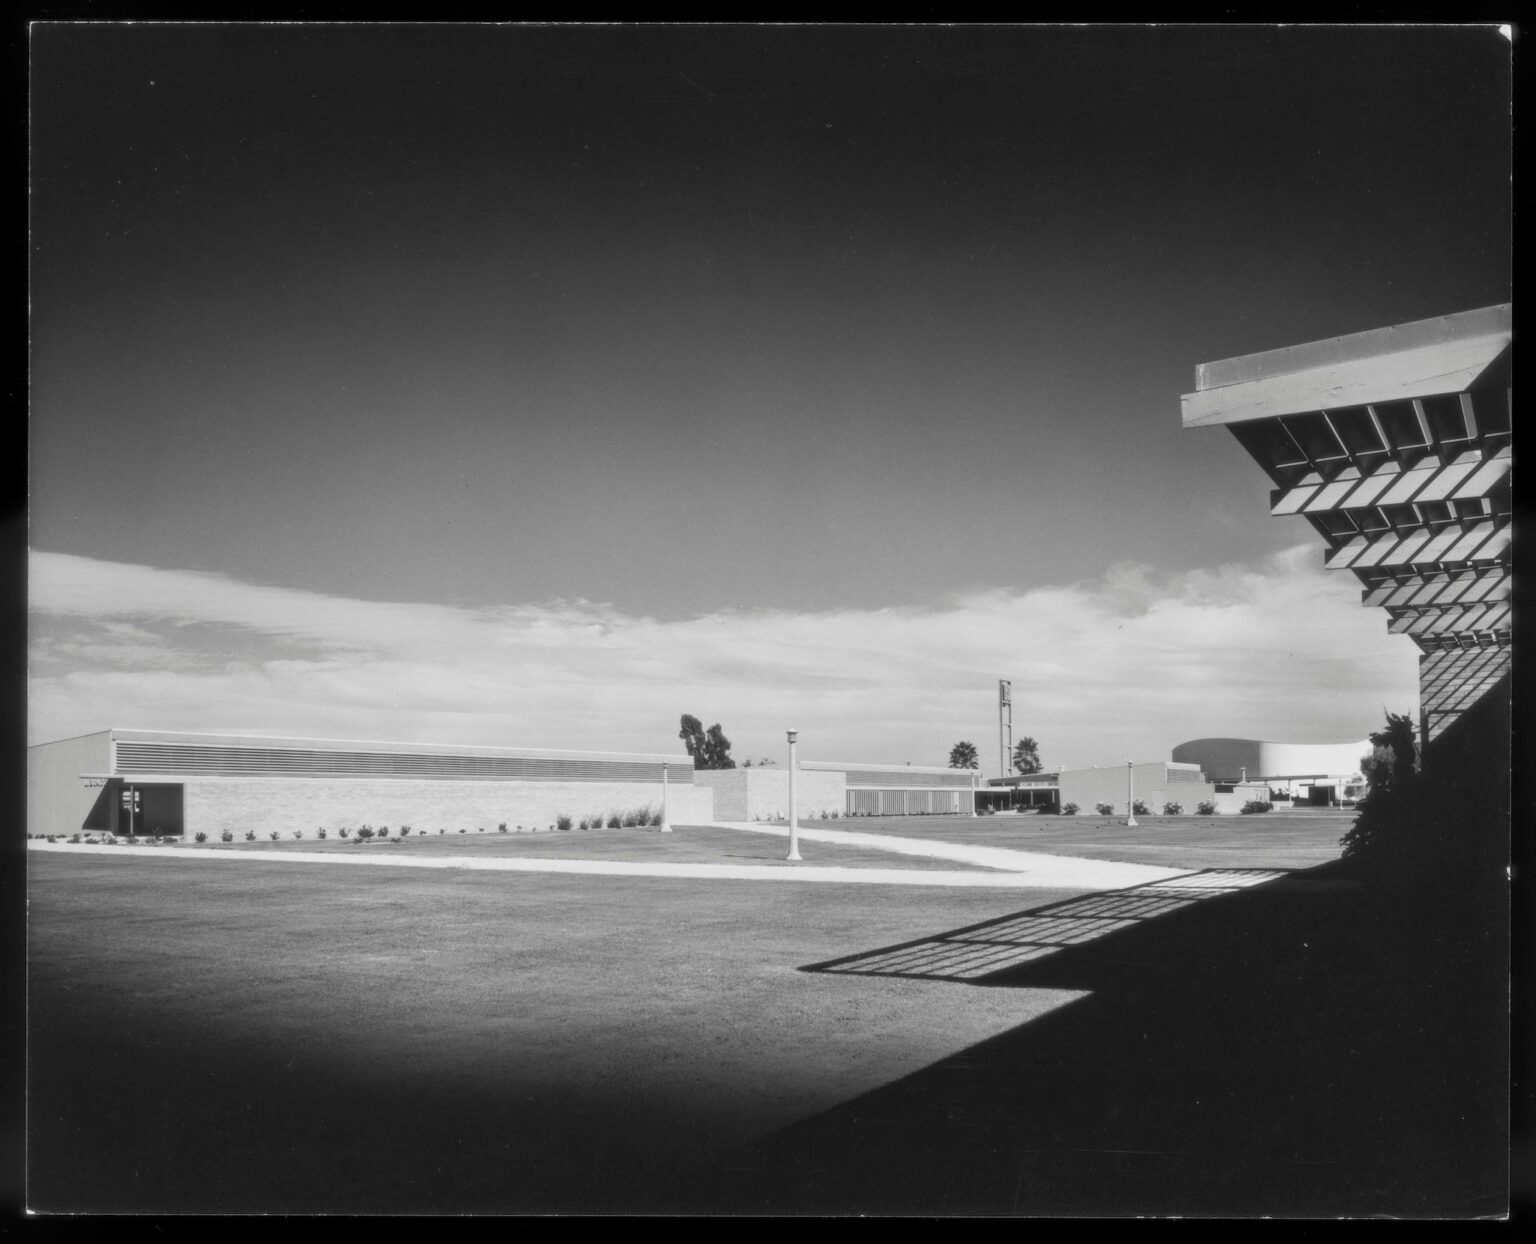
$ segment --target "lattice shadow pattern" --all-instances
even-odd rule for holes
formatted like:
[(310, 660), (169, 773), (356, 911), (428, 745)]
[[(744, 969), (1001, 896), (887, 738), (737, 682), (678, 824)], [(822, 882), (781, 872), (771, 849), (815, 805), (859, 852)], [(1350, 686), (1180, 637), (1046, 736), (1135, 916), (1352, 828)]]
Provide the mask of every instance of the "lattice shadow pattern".
[(1131, 889), (1086, 895), (924, 939), (810, 965), (800, 970), (811, 972), (973, 982), (1179, 910), (1204, 900), (1269, 882), (1286, 875), (1285, 870), (1211, 869)]

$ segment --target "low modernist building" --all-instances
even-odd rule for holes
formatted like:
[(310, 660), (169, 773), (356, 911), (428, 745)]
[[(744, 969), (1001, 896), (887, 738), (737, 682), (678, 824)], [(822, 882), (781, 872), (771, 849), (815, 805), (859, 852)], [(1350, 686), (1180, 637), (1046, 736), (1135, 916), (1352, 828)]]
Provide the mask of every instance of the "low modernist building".
[[(977, 778), (974, 771), (934, 767), (801, 761), (796, 775), (796, 806), (800, 817), (875, 815), (960, 814), (971, 812)], [(721, 820), (751, 821), (781, 819), (788, 813), (788, 769), (773, 766), (697, 771), (694, 781), (714, 791), (716, 817)]]
[(343, 741), (113, 729), (29, 748), (28, 833), (72, 834), (83, 831), (213, 837), (227, 830), (289, 833), (361, 824), (494, 831), (499, 824), (550, 827), (562, 815), (579, 818), (661, 808), (665, 773), (668, 818), (684, 823), (710, 821), (714, 815), (711, 790), (695, 784), (691, 757), (680, 755)]
[(1360, 760), (1373, 752), (1369, 739), (1335, 744), (1294, 744), (1235, 738), (1204, 738), (1183, 743), (1173, 748), (1173, 760), (1199, 766), (1221, 794), (1240, 785), (1258, 783), (1296, 803), (1323, 806), (1351, 806), (1365, 792)]
[(1410, 636), (1420, 650), (1420, 733), (1429, 744), (1497, 687), (1506, 717), (1511, 655), (1511, 317), (1508, 303), (1472, 311), (1197, 366), (1196, 390), (1181, 399), (1184, 427), (1226, 426), (1272, 480), (1271, 513), (1305, 516), (1325, 542), (1327, 567), (1353, 572), (1363, 585), (1363, 603), (1387, 610), (1389, 631)]
[(1118, 812), (1128, 811), (1128, 797), (1145, 803), (1150, 811), (1158, 814), (1167, 803), (1179, 803), (1187, 813), (1193, 813), (1200, 802), (1216, 801), (1216, 791), (1198, 764), (1156, 761), (1123, 765), (1070, 769), (989, 780), (991, 790), (1011, 792), (1008, 802), (999, 806), (1025, 809), (1030, 807), (1075, 804), (1081, 810), (1091, 810), (1102, 804), (1112, 805)]

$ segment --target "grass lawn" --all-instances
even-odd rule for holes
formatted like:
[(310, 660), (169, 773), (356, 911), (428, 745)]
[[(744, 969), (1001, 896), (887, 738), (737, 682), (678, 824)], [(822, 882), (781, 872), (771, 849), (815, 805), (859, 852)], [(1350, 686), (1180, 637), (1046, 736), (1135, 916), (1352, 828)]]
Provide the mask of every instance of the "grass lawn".
[(510, 874), (314, 869), (295, 863), (168, 868), (159, 860), (34, 853), (29, 860), (29, 1204), (42, 1211), (527, 1212), (635, 1207), (658, 1179), (917, 1070), (1078, 997), (1072, 989), (990, 990), (886, 979), (846, 979), (798, 971), (804, 965), (1061, 900), (1063, 891), (1009, 892)]
[[(596, 860), (641, 863), (785, 864), (786, 847), (770, 836), (703, 826), (676, 826), (670, 835), (654, 829), (627, 828), (502, 834), (498, 832), (413, 836), (390, 846), (375, 839), (361, 845), (331, 835), (326, 839), (284, 837), (274, 841), (264, 835), (253, 841), (185, 843), (168, 849), (260, 852), (265, 850), (341, 852), (350, 855), (385, 852), (393, 857), (413, 854)], [(993, 871), (984, 867), (897, 854), (868, 847), (817, 843), (813, 852), (808, 844), (800, 851), (805, 861), (832, 866)]]
[[(500, 1213), (597, 1212), (1451, 1217), (1498, 1214), (1507, 1202), (1507, 913), (1499, 890), (1443, 904), (1439, 916), (1382, 903), (1332, 867), (1183, 904), (1156, 896), (358, 868), (220, 861), (215, 847), (193, 868), (149, 858), (34, 852), (28, 858), (28, 1205), (40, 1212)], [(1335, 858), (1340, 825), (1325, 818), (1273, 816), (1119, 824), (1099, 818), (856, 819), (831, 826), (1107, 858), (1262, 869)], [(903, 961), (939, 941), (948, 963), (988, 954), (1001, 935), (971, 926), (1035, 912), (1005, 925), (1056, 949), (966, 982), (856, 970)], [(480, 850), (654, 850), (662, 835), (486, 835)], [(720, 848), (778, 856), (780, 839), (717, 830)], [(681, 830), (662, 851), (704, 841)]]
[(1333, 814), (1272, 813), (1243, 816), (1137, 816), (1138, 827), (1126, 827), (1125, 817), (1016, 815), (970, 817), (860, 817), (804, 823), (809, 827), (839, 829), (1115, 861), (1188, 868), (1307, 868), (1339, 858), (1339, 842), (1356, 815), (1352, 811)]

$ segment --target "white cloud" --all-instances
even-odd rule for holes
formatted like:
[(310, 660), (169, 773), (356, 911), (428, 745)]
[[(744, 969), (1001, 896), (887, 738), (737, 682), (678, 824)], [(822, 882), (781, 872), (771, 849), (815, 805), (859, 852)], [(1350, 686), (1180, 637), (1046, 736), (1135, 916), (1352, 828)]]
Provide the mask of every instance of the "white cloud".
[(1116, 566), (1096, 582), (969, 593), (936, 606), (798, 613), (746, 609), (666, 622), (583, 601), (481, 608), (363, 601), (242, 582), (226, 576), (33, 553), (30, 564), (33, 651), (29, 733), (36, 742), (114, 725), (331, 737), (670, 751), (681, 712), (723, 723), (738, 755), (782, 756), (785, 727), (799, 728), (806, 758), (938, 764), (960, 737), (976, 742), (989, 772), (997, 765), (996, 679), (1013, 679), (1015, 736), (1033, 735), (1049, 763), (1088, 764), (1167, 755), (1176, 742), (1230, 734), (1289, 742), (1357, 739), (1380, 724), (1382, 709), (1410, 710), (1416, 702), (1416, 651), (1408, 640), (1385, 635), (1385, 615), (1362, 607), (1354, 578), (1321, 570), (1319, 549), (1299, 545), (1258, 568), (1232, 566), (1168, 576), (1143, 566)]

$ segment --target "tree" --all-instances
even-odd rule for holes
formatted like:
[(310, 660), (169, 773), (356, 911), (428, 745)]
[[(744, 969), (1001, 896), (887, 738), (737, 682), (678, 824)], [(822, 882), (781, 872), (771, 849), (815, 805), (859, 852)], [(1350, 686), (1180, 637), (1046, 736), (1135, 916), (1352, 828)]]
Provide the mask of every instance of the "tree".
[(948, 763), (950, 768), (961, 769), (975, 769), (979, 767), (979, 759), (977, 750), (974, 744), (968, 741), (960, 741), (951, 750)]
[(688, 752), (693, 759), (696, 770), (711, 770), (736, 768), (735, 761), (728, 755), (732, 743), (723, 733), (721, 726), (717, 723), (705, 730), (698, 718), (685, 714), (681, 716), (679, 737), (684, 741)]
[(1038, 746), (1034, 738), (1024, 737), (1016, 743), (1012, 756), (1013, 766), (1018, 774), (1025, 775), (1040, 773), (1042, 766), (1038, 752)]
[(1416, 816), (1422, 813), (1416, 788), (1419, 764), (1418, 750), (1413, 723), (1410, 715), (1386, 713), (1387, 729), (1369, 735), (1374, 752), (1361, 760), (1361, 767), (1368, 784), (1368, 794), (1360, 802), (1355, 824), (1341, 840), (1343, 858), (1372, 863), (1395, 849), (1402, 854), (1406, 841), (1412, 833)]

